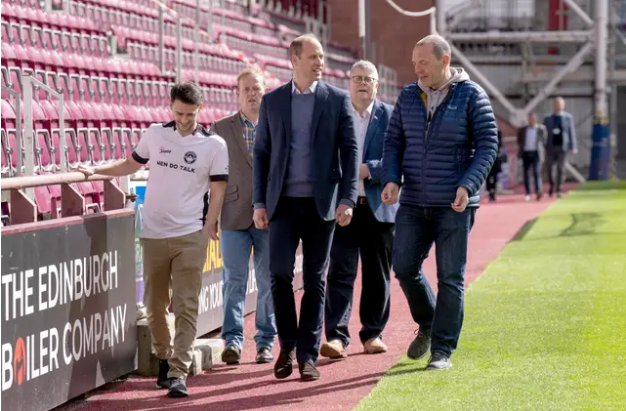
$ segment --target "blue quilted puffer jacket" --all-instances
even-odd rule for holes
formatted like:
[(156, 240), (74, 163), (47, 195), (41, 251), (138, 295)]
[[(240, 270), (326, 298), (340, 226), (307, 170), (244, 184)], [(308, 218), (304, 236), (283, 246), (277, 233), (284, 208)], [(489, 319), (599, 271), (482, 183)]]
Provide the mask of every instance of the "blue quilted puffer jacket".
[(497, 155), (497, 127), (494, 114), (487, 94), (474, 82), (468, 80), (451, 84), (447, 95), (435, 112), (428, 127), (427, 122), (426, 93), (420, 89), (417, 83), (410, 84), (403, 89), (394, 108), (384, 139), (382, 182), (383, 186), (391, 181), (401, 185), (400, 204), (429, 207), (449, 207), (455, 200), (457, 188), (461, 186), (467, 188), (469, 195), (469, 206), (477, 207), (480, 201), (479, 190), (490, 170)]

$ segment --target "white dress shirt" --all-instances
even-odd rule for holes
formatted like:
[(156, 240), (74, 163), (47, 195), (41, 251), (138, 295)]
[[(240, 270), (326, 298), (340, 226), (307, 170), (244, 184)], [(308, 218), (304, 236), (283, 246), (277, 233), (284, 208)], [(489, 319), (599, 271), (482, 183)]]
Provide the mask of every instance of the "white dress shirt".
[(526, 129), (526, 134), (524, 147), (524, 151), (527, 152), (538, 151), (538, 146), (537, 127), (532, 127), (528, 126)]
[[(356, 109), (354, 109), (355, 129), (355, 134), (357, 139), (358, 149), (358, 156), (359, 164), (361, 164), (363, 160), (363, 156), (364, 146), (366, 136), (370, 121), (374, 103), (372, 100), (372, 103), (368, 106), (364, 112), (363, 116), (360, 115)], [(358, 183), (358, 196), (365, 196), (364, 184), (364, 180), (359, 178)]]
[(296, 87), (295, 82), (296, 81), (292, 80), (292, 94), (313, 94), (315, 93), (318, 83), (318, 81), (314, 81), (309, 87), (305, 89), (303, 93)]

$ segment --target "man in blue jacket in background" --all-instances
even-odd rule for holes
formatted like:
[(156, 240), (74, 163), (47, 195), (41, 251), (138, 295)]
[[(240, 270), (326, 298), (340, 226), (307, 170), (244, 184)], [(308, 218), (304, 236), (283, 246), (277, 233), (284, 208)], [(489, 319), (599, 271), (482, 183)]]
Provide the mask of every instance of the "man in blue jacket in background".
[[(451, 369), (450, 357), (457, 345), (463, 321), (464, 277), (467, 258), (468, 238), (480, 200), (479, 191), (495, 160), (497, 151), (497, 130), (496, 121), (487, 94), (460, 68), (450, 68), (451, 50), (445, 39), (437, 35), (430, 35), (418, 42), (414, 48), (412, 57), (418, 81), (405, 87), (397, 100), (384, 140), (382, 183), (384, 187), (381, 198), (386, 205), (398, 202), (399, 189), (402, 184), (402, 193), (396, 219), (396, 230), (392, 260), (395, 272), (408, 302), (413, 319), (420, 326), (417, 335), (408, 348), (407, 357), (414, 359), (423, 358), (430, 350), (431, 356), (427, 369)], [(437, 300), (421, 269), (433, 242), (436, 246), (438, 289)]]
[(359, 256), (361, 260), (362, 286), (359, 313), (362, 326), (358, 336), (367, 354), (386, 353), (387, 347), (382, 340), (382, 333), (388, 321), (390, 312), (390, 277), (395, 218), (398, 206), (381, 204), (382, 187), (380, 183), (384, 136), (393, 107), (376, 99), (378, 88), (378, 71), (372, 62), (362, 60), (353, 64), (349, 89), (354, 112), (356, 134), (359, 156), (359, 170), (358, 197), (353, 218), (349, 226), (336, 226), (331, 251), (325, 307), (325, 325), (327, 342), (321, 346), (320, 355), (335, 359), (347, 357), (347, 347), (350, 342), (349, 325), (352, 307), (354, 284), (357, 276)]

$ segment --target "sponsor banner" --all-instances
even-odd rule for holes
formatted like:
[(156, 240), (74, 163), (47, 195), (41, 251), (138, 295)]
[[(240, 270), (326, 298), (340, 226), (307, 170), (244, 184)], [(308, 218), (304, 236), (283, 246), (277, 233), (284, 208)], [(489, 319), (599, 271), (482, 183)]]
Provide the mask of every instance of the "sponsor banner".
[(136, 351), (137, 347), (135, 281), (134, 214), (124, 211), (84, 218), (72, 218), (66, 226), (55, 222), (32, 225), (27, 228), (7, 228), (2, 231), (1, 268), (2, 317), (1, 357), (2, 409), (35, 411), (48, 410), (136, 369)]
[[(207, 253), (200, 296), (199, 316), (197, 330), (197, 336), (201, 336), (221, 328), (223, 320), (223, 262), (220, 242), (211, 240), (207, 249)], [(135, 209), (137, 214), (135, 230), (136, 265), (135, 274), (136, 285), (135, 290), (137, 302), (142, 302), (144, 293), (143, 268), (142, 250), (139, 241), (142, 225), (142, 210), (145, 193), (146, 181), (131, 181), (130, 191), (138, 195), (135, 205)], [(249, 266), (249, 275), (246, 296), (244, 315), (250, 314), (256, 310), (257, 288), (253, 256), (251, 256)], [(294, 291), (303, 288), (302, 273), (302, 251), (300, 246), (297, 251), (295, 268)]]
[[(207, 252), (207, 258), (205, 263), (202, 286), (200, 294), (199, 315), (197, 329), (197, 336), (201, 336), (217, 329), (221, 328), (224, 316), (223, 309), (223, 261), (219, 241), (215, 241), (211, 240)], [(249, 262), (249, 276), (247, 284), (244, 315), (254, 312), (256, 308), (258, 292), (255, 273), (253, 255), (252, 255)], [(294, 291), (303, 288), (302, 271), (302, 246), (300, 245), (296, 254), (294, 286)]]

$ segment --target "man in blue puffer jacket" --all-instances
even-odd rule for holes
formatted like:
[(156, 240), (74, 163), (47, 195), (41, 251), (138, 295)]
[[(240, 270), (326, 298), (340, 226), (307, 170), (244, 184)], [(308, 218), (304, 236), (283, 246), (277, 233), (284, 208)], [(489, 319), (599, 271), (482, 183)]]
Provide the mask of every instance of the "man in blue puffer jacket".
[[(460, 68), (450, 68), (451, 50), (449, 45), (441, 36), (432, 35), (426, 37), (416, 44), (412, 58), (419, 81), (405, 87), (397, 100), (384, 140), (382, 183), (384, 187), (382, 199), (385, 204), (396, 204), (401, 184), (400, 206), (396, 218), (396, 231), (392, 259), (394, 270), (409, 304), (413, 319), (420, 326), (417, 335), (409, 347), (407, 355), (414, 359), (423, 358), (430, 350), (431, 356), (427, 369), (446, 369), (452, 366), (450, 356), (457, 346), (463, 318), (464, 276), (467, 258), (468, 238), (479, 202), (479, 191), (494, 162), (497, 151), (497, 125), (487, 94)], [(436, 249), (438, 291), (437, 301), (422, 271), (422, 264), (434, 242)]]

